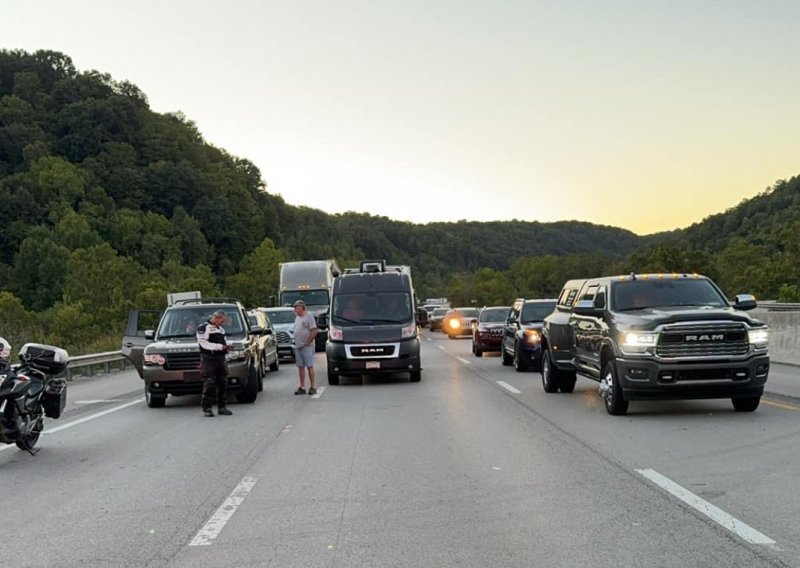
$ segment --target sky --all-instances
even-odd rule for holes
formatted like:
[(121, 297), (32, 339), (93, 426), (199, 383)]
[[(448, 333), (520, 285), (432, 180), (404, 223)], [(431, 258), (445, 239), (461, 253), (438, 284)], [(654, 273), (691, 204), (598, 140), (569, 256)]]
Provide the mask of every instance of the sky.
[(332, 212), (358, 211), (416, 223), (468, 220), (582, 221), (625, 228), (641, 235), (684, 227), (732, 207), (800, 173), (800, 32), (800, 2), (793, 0), (283, 0), (0, 0), (0, 49), (52, 49), (69, 55), (79, 71), (97, 70), (139, 86), (155, 112), (182, 112), (210, 143), (258, 165), (270, 193), (281, 195), (287, 203)]

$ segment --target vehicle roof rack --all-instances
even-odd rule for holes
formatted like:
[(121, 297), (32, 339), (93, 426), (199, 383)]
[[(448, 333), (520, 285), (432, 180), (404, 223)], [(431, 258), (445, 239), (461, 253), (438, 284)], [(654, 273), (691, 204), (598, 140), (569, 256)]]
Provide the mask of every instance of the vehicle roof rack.
[(176, 300), (173, 305), (204, 304), (240, 304), (239, 300), (236, 298), (229, 298), (220, 297), (218, 298), (195, 298)]

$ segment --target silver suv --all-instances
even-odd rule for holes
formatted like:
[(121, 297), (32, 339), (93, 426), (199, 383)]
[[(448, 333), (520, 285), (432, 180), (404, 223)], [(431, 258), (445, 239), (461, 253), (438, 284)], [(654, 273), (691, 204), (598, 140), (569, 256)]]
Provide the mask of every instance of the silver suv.
[(277, 341), (278, 355), (280, 359), (294, 361), (293, 336), (294, 323), (296, 315), (294, 309), (290, 307), (276, 307), (274, 308), (258, 308), (265, 313), (275, 332)]

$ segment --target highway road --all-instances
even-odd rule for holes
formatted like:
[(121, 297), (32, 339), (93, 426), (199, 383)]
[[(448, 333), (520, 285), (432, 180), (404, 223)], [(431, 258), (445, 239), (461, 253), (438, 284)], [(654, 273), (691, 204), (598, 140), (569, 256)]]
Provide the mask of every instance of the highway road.
[[(800, 566), (800, 498), (796, 473), (800, 468), (800, 368), (773, 365), (767, 394), (756, 413), (735, 413), (729, 400), (632, 403), (627, 417), (607, 416), (593, 382), (580, 378), (573, 394), (545, 394), (538, 373), (517, 373), (494, 356), (473, 357), (468, 339), (448, 340), (443, 334), (426, 331), (422, 343), (423, 379), (415, 385), (402, 376), (351, 380), (324, 388), (315, 396), (295, 396), (296, 369), (286, 364), (265, 379), (265, 389), (253, 405), (232, 404), (233, 417), (202, 418), (198, 397), (170, 398), (164, 410), (145, 407), (140, 379), (132, 371), (71, 382), (66, 416), (48, 421), (36, 457), (9, 446), (0, 446), (0, 477), (4, 519), (0, 542), (0, 565), (12, 567), (423, 567), (585, 567)], [(325, 377), (324, 354), (317, 354), (317, 373)]]

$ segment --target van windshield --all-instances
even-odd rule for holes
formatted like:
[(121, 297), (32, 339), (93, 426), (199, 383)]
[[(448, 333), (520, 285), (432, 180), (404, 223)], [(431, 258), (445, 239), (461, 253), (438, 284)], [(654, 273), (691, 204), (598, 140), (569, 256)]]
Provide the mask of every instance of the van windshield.
[(371, 292), (364, 293), (338, 294), (334, 295), (331, 311), (333, 324), (343, 327), (362, 325), (401, 324), (407, 323), (413, 319), (411, 296), (405, 292)]

